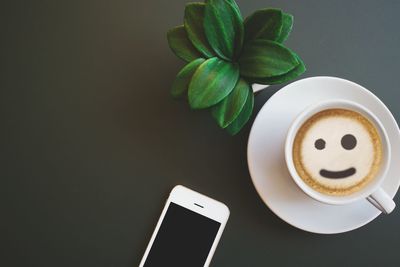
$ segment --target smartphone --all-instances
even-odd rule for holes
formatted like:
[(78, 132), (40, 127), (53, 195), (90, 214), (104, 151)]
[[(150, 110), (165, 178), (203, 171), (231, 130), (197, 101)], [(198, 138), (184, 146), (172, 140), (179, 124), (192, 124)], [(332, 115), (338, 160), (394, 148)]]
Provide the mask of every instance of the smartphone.
[(222, 234), (230, 213), (228, 207), (224, 204), (180, 185), (174, 187), (169, 196), (139, 266), (140, 267), (208, 267), (212, 257)]

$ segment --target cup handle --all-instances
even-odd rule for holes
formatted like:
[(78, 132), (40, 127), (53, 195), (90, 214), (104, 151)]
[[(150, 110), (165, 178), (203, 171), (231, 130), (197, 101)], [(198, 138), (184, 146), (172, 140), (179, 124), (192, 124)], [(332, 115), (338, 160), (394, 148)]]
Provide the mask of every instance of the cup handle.
[(367, 198), (368, 201), (374, 206), (382, 212), (382, 213), (387, 214), (391, 213), (394, 209), (396, 205), (392, 198), (381, 188), (377, 190), (368, 197)]

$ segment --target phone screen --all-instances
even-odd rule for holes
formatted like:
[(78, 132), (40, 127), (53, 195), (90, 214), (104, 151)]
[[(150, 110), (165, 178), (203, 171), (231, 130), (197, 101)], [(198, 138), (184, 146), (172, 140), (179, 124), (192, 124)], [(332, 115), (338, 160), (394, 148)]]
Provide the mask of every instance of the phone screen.
[(181, 206), (171, 202), (166, 213), (143, 267), (163, 267), (167, 266), (182, 267), (203, 267), (212, 245), (219, 229), (220, 223)]

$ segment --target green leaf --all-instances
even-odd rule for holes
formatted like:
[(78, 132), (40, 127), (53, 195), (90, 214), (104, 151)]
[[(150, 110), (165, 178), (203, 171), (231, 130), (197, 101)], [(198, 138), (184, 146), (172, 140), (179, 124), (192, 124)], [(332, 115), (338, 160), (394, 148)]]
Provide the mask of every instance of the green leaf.
[(284, 42), (288, 37), (292, 29), (293, 25), (294, 18), (291, 14), (285, 13), (283, 13), (283, 19), (282, 30), (279, 37), (276, 41), (280, 43)]
[(234, 8), (240, 13), (240, 11), (239, 7), (236, 2), (235, 0), (227, 0), (227, 2), (229, 2), (233, 7)]
[(241, 50), (243, 42), (244, 26), (242, 17), (238, 8), (235, 2), (231, 0), (209, 0), (206, 2), (204, 22), (205, 33), (209, 43), (217, 55), (226, 60), (232, 60)]
[(279, 9), (263, 9), (254, 12), (253, 14), (246, 18), (244, 22), (245, 30), (245, 40), (246, 42), (250, 40), (259, 39), (276, 40), (280, 37), (282, 29), (283, 21), (283, 12)]
[(212, 112), (213, 116), (221, 128), (226, 128), (232, 121), (236, 119), (246, 102), (248, 96), (248, 92), (251, 86), (243, 79), (239, 79), (235, 87), (230, 94), (214, 107)]
[(216, 104), (226, 97), (234, 88), (239, 78), (239, 68), (237, 64), (224, 61), (215, 57), (207, 60), (198, 67), (191, 80), (188, 93), (190, 108), (197, 109), (207, 108)]
[(254, 102), (254, 95), (251, 89), (251, 87), (248, 91), (248, 96), (245, 104), (237, 118), (226, 128), (229, 134), (234, 135), (236, 135), (243, 127), (248, 121), (250, 118), (253, 110)]
[(304, 73), (306, 69), (305, 65), (301, 59), (296, 54), (296, 58), (298, 62), (298, 65), (293, 69), (287, 73), (282, 75), (271, 77), (256, 79), (258, 78), (250, 79), (251, 83), (256, 83), (268, 85), (279, 84), (283, 83), (288, 82), (295, 79), (299, 76)]
[(197, 49), (199, 51), (207, 58), (213, 57), (215, 55), (206, 38), (204, 30), (204, 23), (205, 3), (190, 3), (186, 5), (184, 19), (184, 25), (189, 38), (192, 43)]
[(188, 86), (192, 77), (194, 73), (197, 69), (205, 60), (206, 59), (200, 58), (197, 59), (189, 63), (184, 67), (182, 69), (177, 75), (173, 83), (171, 93), (173, 97), (178, 97), (182, 95), (188, 88)]
[(260, 39), (256, 39), (248, 42), (244, 46), (242, 54), (239, 60), (240, 70), (242, 76), (253, 78), (263, 78), (276, 76), (284, 74), (295, 68), (298, 64), (295, 54), (281, 44), (273, 41)]
[(188, 38), (187, 34), (183, 25), (170, 29), (167, 33), (167, 37), (169, 45), (171, 49), (176, 55), (177, 56), (187, 62), (189, 62), (202, 56), (196, 49), (192, 44)]

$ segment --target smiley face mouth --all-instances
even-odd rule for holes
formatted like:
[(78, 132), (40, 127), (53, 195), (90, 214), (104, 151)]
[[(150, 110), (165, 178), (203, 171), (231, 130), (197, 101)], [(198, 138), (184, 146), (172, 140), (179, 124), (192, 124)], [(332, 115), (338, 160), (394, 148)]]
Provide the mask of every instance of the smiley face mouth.
[(332, 171), (326, 170), (324, 169), (320, 170), (320, 175), (326, 178), (333, 179), (339, 179), (346, 178), (355, 174), (356, 173), (356, 169), (353, 167), (352, 167), (345, 170), (339, 171)]

